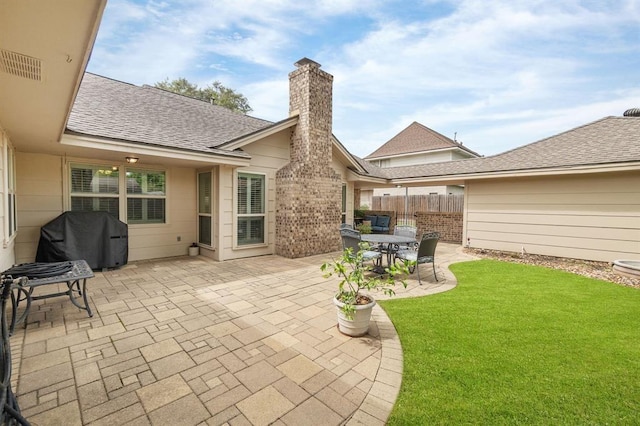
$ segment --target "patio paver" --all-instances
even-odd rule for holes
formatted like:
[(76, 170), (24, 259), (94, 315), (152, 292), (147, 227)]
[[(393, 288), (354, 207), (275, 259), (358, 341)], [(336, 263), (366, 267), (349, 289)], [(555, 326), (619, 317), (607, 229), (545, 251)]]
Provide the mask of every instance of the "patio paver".
[[(27, 329), (18, 328), (11, 340), (14, 367), (12, 381), (24, 416), (39, 425), (162, 424), (287, 424), (384, 424), (398, 395), (402, 377), (402, 349), (393, 325), (379, 305), (374, 308), (372, 325), (367, 336), (352, 339), (337, 332), (335, 309), (331, 301), (336, 281), (323, 279), (318, 266), (332, 255), (326, 254), (299, 259), (287, 259), (275, 256), (220, 262), (201, 257), (183, 257), (130, 263), (121, 269), (101, 272), (88, 282), (89, 298), (96, 315), (91, 319), (63, 298), (48, 299), (34, 302)], [(415, 274), (408, 279), (408, 289), (397, 287), (397, 297), (414, 297), (446, 291), (457, 284), (446, 266), (456, 261), (469, 259), (457, 245), (440, 243), (436, 257), (439, 283), (429, 276), (430, 265), (423, 266), (426, 278), (419, 287)], [(386, 296), (373, 294), (379, 300)]]

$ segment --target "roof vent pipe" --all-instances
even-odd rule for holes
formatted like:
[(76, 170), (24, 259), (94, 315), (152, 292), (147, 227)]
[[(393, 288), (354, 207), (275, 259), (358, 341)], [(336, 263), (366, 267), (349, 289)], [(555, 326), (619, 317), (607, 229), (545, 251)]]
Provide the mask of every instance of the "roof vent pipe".
[(623, 114), (624, 117), (640, 117), (640, 108), (633, 108), (626, 110)]

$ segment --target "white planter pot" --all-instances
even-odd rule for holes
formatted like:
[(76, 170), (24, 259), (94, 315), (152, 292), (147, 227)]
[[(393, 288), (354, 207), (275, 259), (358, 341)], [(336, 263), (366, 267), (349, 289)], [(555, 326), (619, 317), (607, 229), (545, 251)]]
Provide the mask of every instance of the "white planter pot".
[(189, 256), (198, 256), (199, 254), (199, 247), (195, 247), (189, 246), (188, 249)]
[(352, 319), (347, 318), (341, 308), (345, 305), (334, 297), (334, 303), (337, 307), (338, 323), (338, 328), (340, 332), (348, 336), (357, 337), (365, 335), (368, 331), (372, 310), (376, 303), (371, 296), (367, 296), (373, 301), (366, 305), (359, 305), (355, 306), (355, 311)]

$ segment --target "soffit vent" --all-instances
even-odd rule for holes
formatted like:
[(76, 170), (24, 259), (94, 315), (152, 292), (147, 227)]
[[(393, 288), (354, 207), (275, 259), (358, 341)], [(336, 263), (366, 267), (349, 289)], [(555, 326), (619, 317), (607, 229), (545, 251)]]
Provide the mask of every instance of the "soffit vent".
[(41, 81), (41, 60), (15, 52), (2, 49), (0, 49), (0, 71), (16, 76), (37, 81)]

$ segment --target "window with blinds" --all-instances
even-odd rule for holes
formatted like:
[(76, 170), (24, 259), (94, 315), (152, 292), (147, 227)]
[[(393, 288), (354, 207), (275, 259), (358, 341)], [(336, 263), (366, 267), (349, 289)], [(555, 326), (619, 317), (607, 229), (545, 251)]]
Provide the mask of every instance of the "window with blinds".
[(122, 166), (71, 164), (70, 169), (70, 210), (75, 211), (105, 211), (122, 220), (120, 216), (125, 215), (127, 224), (166, 223), (166, 173), (162, 171), (157, 171), (137, 169), (127, 169), (121, 174)]
[(70, 195), (71, 200), (70, 207), (72, 211), (106, 211), (119, 219), (119, 171), (118, 167), (85, 165), (72, 164), (70, 172)]
[(15, 236), (17, 232), (17, 218), (16, 195), (15, 155), (13, 147), (9, 145), (8, 141), (3, 137), (1, 138), (3, 151), (2, 156), (5, 161), (3, 168), (6, 172), (3, 180), (4, 184), (1, 190), (3, 191), (6, 198), (6, 203), (4, 207), (4, 222), (5, 232), (4, 245), (6, 246)]
[(126, 169), (127, 223), (132, 224), (165, 223), (166, 219), (165, 215), (166, 207), (166, 177), (164, 171), (158, 171)]
[(265, 244), (265, 175), (245, 173), (238, 173), (237, 182), (237, 242), (238, 246), (246, 245)]

